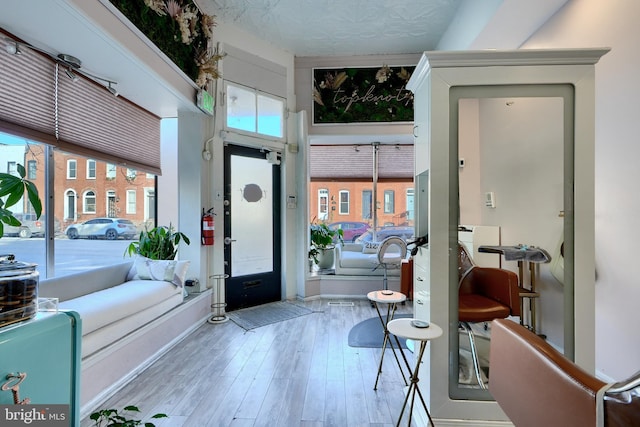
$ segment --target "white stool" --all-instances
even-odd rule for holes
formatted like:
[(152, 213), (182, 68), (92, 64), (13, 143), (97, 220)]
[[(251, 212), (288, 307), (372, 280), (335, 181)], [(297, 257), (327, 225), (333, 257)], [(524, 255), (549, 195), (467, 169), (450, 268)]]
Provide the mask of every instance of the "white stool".
[[(376, 380), (374, 386), (374, 390), (377, 390), (377, 386), (380, 374), (381, 375), (384, 356), (387, 344), (388, 343), (392, 350), (395, 358), (400, 369), (405, 385), (408, 385), (401, 365), (392, 342), (389, 338), (389, 332), (386, 325), (393, 319), (397, 308), (397, 304), (405, 301), (406, 297), (403, 293), (386, 290), (380, 290), (378, 291), (373, 291), (368, 293), (367, 296), (376, 309), (383, 328), (384, 336), (381, 355)], [(387, 312), (386, 317), (384, 320), (378, 306), (379, 303), (387, 304)], [(400, 346), (399, 341), (397, 346)]]
[(419, 376), (419, 369), (424, 352), (428, 341), (440, 337), (443, 333), (442, 329), (431, 322), (428, 327), (420, 327), (414, 326), (414, 322), (423, 322), (416, 319), (410, 319), (404, 318), (390, 321), (387, 326), (389, 332), (395, 336), (396, 341), (399, 345), (398, 337), (409, 339), (420, 342), (420, 346), (416, 361), (415, 367), (412, 371), (401, 347), (400, 350), (409, 371), (411, 380), (396, 426), (399, 426), (410, 396), (411, 396), (411, 402), (409, 410), (409, 420), (407, 425), (411, 426), (412, 415), (416, 391), (426, 411), (431, 425), (434, 426), (433, 422), (424, 399), (418, 386)]

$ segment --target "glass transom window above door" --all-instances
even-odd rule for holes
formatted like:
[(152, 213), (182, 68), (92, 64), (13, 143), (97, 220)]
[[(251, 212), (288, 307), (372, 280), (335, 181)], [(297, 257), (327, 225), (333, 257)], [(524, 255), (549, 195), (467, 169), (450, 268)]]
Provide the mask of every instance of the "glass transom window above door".
[(225, 87), (225, 127), (244, 133), (253, 134), (278, 139), (284, 139), (284, 119), (285, 103), (284, 99), (243, 86), (226, 82)]

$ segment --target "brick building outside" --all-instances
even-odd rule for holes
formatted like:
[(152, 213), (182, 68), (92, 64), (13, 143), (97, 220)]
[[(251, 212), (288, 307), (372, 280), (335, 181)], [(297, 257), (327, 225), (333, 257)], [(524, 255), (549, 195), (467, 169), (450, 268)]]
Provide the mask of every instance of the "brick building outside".
[[(359, 221), (373, 225), (373, 206), (376, 205), (377, 222), (378, 226), (414, 226), (414, 166), (412, 145), (383, 144), (344, 145), (319, 145), (310, 147), (309, 166), (310, 175), (309, 192), (309, 221), (332, 223), (342, 221)], [(377, 180), (376, 189), (376, 203), (373, 202), (374, 175)]]
[[(99, 217), (113, 217), (129, 219), (141, 230), (147, 225), (152, 226), (156, 208), (155, 197), (155, 176), (121, 166), (83, 157), (53, 149), (53, 162), (55, 169), (55, 175), (53, 187), (55, 217), (61, 225), (60, 231), (64, 232), (68, 225)], [(42, 144), (26, 144), (24, 162), (28, 178), (34, 182), (40, 194), (45, 194), (44, 187), (44, 163), (45, 150)], [(33, 208), (25, 206), (25, 212)]]
[[(373, 222), (372, 208), (373, 182), (350, 181), (312, 181), (309, 186), (310, 214), (310, 222), (317, 221), (330, 223), (344, 221), (356, 221), (365, 222), (372, 226)], [(377, 183), (377, 222), (379, 226), (413, 226), (413, 197), (414, 187), (412, 182), (400, 181), (386, 181)]]

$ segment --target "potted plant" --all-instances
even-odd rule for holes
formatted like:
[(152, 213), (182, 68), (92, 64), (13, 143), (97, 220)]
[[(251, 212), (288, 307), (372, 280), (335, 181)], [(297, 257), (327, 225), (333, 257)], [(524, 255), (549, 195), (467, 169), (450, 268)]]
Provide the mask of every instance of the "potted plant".
[(184, 234), (174, 229), (171, 224), (168, 226), (159, 226), (150, 230), (146, 229), (140, 233), (139, 239), (130, 243), (126, 249), (125, 254), (131, 256), (136, 254), (154, 260), (173, 260), (177, 256), (178, 244), (182, 241), (188, 245), (190, 244), (189, 238)]
[[(144, 422), (133, 418), (129, 418), (129, 414), (138, 413), (140, 412), (139, 408), (130, 404), (124, 408), (122, 412), (119, 413), (116, 409), (110, 409), (100, 410), (91, 414), (90, 419), (94, 422), (94, 426), (99, 427), (106, 426), (120, 426), (125, 427), (143, 425), (146, 427), (156, 427), (152, 422)], [(167, 415), (163, 413), (158, 413), (150, 417), (153, 419), (167, 418)]]
[(327, 269), (332, 267), (334, 263), (335, 253), (335, 241), (343, 242), (343, 229), (332, 229), (325, 223), (312, 223), (310, 226), (310, 247), (308, 255), (311, 264), (312, 260), (321, 269)]
[[(26, 192), (28, 199), (32, 206), (36, 214), (36, 218), (40, 218), (42, 210), (42, 206), (36, 186), (25, 178), (26, 171), (23, 165), (17, 163), (17, 171), (19, 176), (4, 173), (0, 173), (0, 238), (4, 233), (4, 224), (20, 227), (21, 223), (8, 208), (20, 201)], [(6, 196), (4, 201), (1, 199)]]

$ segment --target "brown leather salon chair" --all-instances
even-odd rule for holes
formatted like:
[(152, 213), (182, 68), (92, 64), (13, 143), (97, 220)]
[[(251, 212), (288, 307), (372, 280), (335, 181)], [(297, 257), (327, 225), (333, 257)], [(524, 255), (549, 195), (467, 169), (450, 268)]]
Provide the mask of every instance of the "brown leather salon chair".
[(640, 370), (629, 378), (614, 384), (608, 384), (582, 369), (543, 339), (523, 326), (510, 320), (498, 320), (493, 323), (490, 350), (491, 378), (489, 384), (489, 391), (516, 427), (556, 426), (561, 427), (582, 427), (586, 426), (627, 427), (640, 425)]
[(458, 265), (459, 281), (458, 304), (459, 308), (458, 315), (459, 325), (466, 331), (469, 338), (471, 354), (475, 373), (481, 388), (486, 388), (480, 370), (480, 365), (473, 331), (469, 323), (489, 322), (511, 316), (520, 316), (520, 309), (518, 283), (518, 277), (516, 273), (505, 269), (476, 266), (463, 244), (458, 243)]

